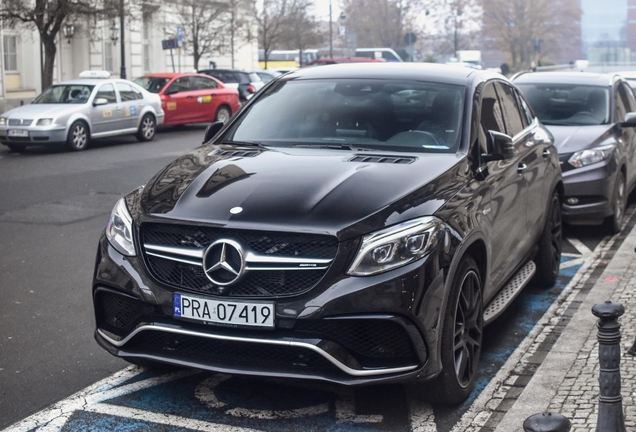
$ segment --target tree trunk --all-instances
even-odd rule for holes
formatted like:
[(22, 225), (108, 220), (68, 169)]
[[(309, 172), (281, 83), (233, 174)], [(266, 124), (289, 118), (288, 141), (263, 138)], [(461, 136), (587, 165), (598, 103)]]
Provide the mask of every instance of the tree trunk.
[(54, 67), (54, 63), (57, 49), (54, 36), (51, 36), (45, 33), (40, 33), (41, 42), (43, 46), (44, 52), (44, 63), (42, 73), (42, 91), (49, 87), (53, 84)]

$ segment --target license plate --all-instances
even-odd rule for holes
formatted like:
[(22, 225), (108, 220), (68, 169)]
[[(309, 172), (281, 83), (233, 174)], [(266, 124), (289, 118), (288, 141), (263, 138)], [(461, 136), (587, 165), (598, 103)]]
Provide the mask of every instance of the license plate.
[(10, 136), (21, 137), (27, 137), (30, 135), (29, 134), (28, 130), (15, 129), (11, 129), (8, 131), (8, 135)]
[(274, 303), (261, 303), (222, 301), (189, 296), (175, 293), (173, 296), (173, 316), (211, 323), (270, 328), (274, 328)]

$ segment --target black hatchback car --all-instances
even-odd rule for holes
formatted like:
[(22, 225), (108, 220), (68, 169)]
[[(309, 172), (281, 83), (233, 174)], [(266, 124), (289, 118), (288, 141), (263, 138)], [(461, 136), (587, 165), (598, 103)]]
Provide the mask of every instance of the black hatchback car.
[(211, 124), (207, 142), (169, 164), (147, 183), (118, 201), (99, 243), (93, 285), (97, 342), (109, 352), (136, 364), (153, 365), (159, 362), (236, 374), (315, 379), (344, 384), (417, 382), (422, 394), (438, 402), (455, 403), (466, 399), (475, 381), (484, 325), (493, 321), (529, 281), (551, 286), (557, 278), (561, 252), (561, 200), (563, 189), (557, 155), (549, 132), (542, 126), (516, 88), (501, 75), (474, 69), (422, 64), (351, 64), (302, 69), (273, 80), (227, 124)]
[(539, 72), (520, 74), (512, 80), (523, 92), (542, 123), (549, 129), (555, 138), (563, 174), (565, 192), (563, 208), (564, 220), (572, 224), (600, 224), (605, 221), (610, 232), (615, 233), (621, 231), (628, 195), (636, 185), (636, 101), (630, 87), (622, 76), (612, 73), (604, 74), (573, 72)]

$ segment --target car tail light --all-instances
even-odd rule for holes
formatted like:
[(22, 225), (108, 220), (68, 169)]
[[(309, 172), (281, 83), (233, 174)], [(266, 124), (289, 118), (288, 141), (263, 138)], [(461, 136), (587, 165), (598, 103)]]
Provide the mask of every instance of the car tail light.
[(255, 93), (255, 89), (253, 85), (251, 84), (250, 84), (247, 89), (249, 93)]

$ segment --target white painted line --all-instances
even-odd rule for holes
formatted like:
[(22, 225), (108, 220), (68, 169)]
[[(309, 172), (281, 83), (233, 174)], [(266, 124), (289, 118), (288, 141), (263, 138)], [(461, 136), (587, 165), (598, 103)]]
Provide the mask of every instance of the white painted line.
[(579, 240), (575, 238), (566, 238), (567, 241), (574, 247), (585, 257), (590, 255), (594, 253), (584, 244), (584, 243)]
[(560, 263), (560, 269), (562, 269), (584, 264), (586, 259), (582, 258), (578, 258), (576, 259), (575, 259)]
[(432, 405), (425, 402), (419, 401), (412, 397), (408, 398), (411, 427), (411, 432), (437, 432), (437, 427), (435, 421), (434, 411)]
[(384, 420), (382, 415), (355, 415), (355, 404), (354, 397), (351, 391), (346, 391), (346, 390), (339, 393), (338, 398), (335, 403), (336, 413), (336, 424), (351, 422), (352, 423), (380, 423)]
[(114, 416), (128, 418), (144, 422), (159, 424), (193, 430), (213, 432), (240, 432), (257, 431), (254, 429), (250, 429), (198, 420), (167, 414), (160, 414), (133, 408), (104, 404), (100, 403), (91, 405), (85, 408), (85, 411)]

